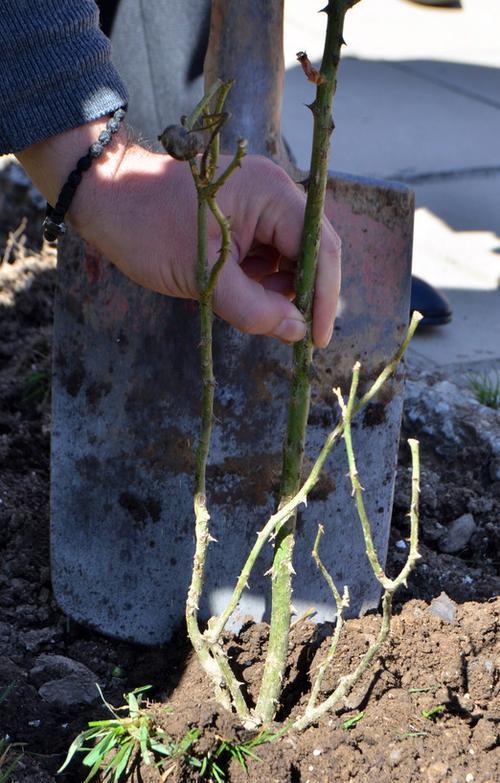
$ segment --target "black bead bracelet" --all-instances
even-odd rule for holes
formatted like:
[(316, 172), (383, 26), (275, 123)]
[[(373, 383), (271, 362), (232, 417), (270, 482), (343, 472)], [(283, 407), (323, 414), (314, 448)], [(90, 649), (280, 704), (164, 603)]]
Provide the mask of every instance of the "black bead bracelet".
[(55, 242), (67, 229), (64, 218), (82, 178), (82, 174), (90, 168), (94, 159), (99, 157), (119, 129), (120, 125), (126, 114), (126, 106), (116, 110), (108, 122), (105, 129), (101, 132), (96, 142), (91, 145), (86, 155), (79, 159), (75, 168), (69, 175), (61, 190), (55, 207), (47, 204), (45, 218), (42, 225), (44, 239), (50, 242)]

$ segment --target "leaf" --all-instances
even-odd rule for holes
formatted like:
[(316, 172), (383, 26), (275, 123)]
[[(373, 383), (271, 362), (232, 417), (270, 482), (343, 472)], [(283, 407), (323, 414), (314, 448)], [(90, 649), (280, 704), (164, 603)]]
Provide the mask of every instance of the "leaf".
[(135, 744), (131, 741), (123, 746), (118, 752), (109, 766), (110, 769), (114, 767), (115, 768), (114, 775), (116, 781), (118, 781), (123, 773), (126, 769), (128, 764)]
[(127, 693), (130, 714), (133, 716), (137, 715), (139, 711), (139, 705), (134, 692)]
[(142, 724), (140, 728), (139, 737), (141, 752), (142, 759), (145, 765), (149, 766), (152, 760), (151, 755), (148, 748), (149, 735), (148, 728), (146, 724)]
[(441, 687), (439, 684), (435, 684), (427, 687), (417, 687), (408, 689), (408, 693), (412, 694), (413, 693), (418, 693), (433, 692), (437, 690)]
[(113, 733), (109, 733), (93, 748), (83, 760), (82, 762), (85, 766), (92, 767), (98, 759), (100, 764), (103, 762), (107, 754), (117, 743), (116, 738)]
[(162, 743), (153, 741), (150, 741), (150, 748), (155, 752), (169, 757), (173, 755), (172, 751), (172, 747), (168, 747)]
[(261, 761), (261, 758), (249, 748), (242, 745), (241, 749), (242, 753), (251, 758), (258, 761)]
[(224, 783), (225, 775), (223, 771), (216, 762), (212, 762), (210, 772), (218, 783)]
[(115, 709), (112, 706), (112, 705), (108, 703), (104, 697), (102, 690), (98, 683), (96, 683), (96, 687), (104, 704), (119, 722), (120, 718), (118, 714), (117, 716)]
[(342, 725), (343, 729), (348, 730), (355, 726), (358, 722), (362, 720), (365, 714), (364, 711), (358, 713), (354, 716), (344, 721)]
[(0, 704), (4, 701), (6, 700), (17, 684), (16, 681), (13, 681), (4, 688), (0, 694)]
[(85, 735), (89, 732), (83, 732), (77, 736), (70, 746), (65, 760), (62, 766), (58, 769), (57, 774), (60, 774), (69, 764), (73, 757), (76, 752), (80, 750), (86, 738)]
[(435, 716), (441, 715), (446, 709), (446, 706), (442, 704), (433, 707), (427, 710), (422, 710), (421, 713), (424, 718), (429, 719)]
[(187, 752), (190, 747), (194, 744), (201, 734), (201, 730), (197, 729), (192, 729), (187, 732), (177, 745), (178, 751), (183, 754)]
[(89, 783), (89, 782), (98, 772), (101, 766), (100, 760), (95, 762), (95, 764), (91, 770), (83, 783)]

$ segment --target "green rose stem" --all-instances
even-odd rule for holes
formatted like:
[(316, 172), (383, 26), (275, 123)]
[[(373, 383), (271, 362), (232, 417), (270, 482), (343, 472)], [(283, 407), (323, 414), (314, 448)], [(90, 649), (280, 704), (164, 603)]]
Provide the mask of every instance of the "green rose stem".
[[(328, 172), (329, 140), (334, 127), (332, 116), (333, 97), (336, 87), (336, 77), (343, 37), (344, 14), (359, 0), (330, 0), (324, 10), (328, 18), (324, 52), (319, 75), (316, 74), (317, 90), (315, 100), (310, 106), (314, 119), (313, 141), (307, 199), (296, 283), (296, 305), (306, 318), (307, 336), (293, 347), (293, 374), (281, 479), (281, 505), (285, 505), (299, 491), (306, 429), (310, 398), (310, 367), (312, 359), (312, 305)], [(277, 532), (272, 571), (272, 603), (269, 642), (262, 683), (255, 711), (265, 725), (272, 720), (277, 710), (287, 658), (290, 626), (293, 566), (292, 562), (296, 517), (295, 511)]]
[[(212, 299), (218, 276), (227, 259), (230, 247), (230, 225), (216, 203), (215, 194), (233, 170), (239, 165), (246, 152), (246, 143), (240, 140), (236, 153), (227, 170), (214, 182), (218, 155), (218, 129), (201, 159), (199, 169), (194, 157), (189, 162), (197, 193), (197, 259), (196, 276), (199, 295), (200, 325), (200, 347), (202, 386), (201, 434), (196, 454), (195, 469), (195, 494), (194, 501), (196, 542), (191, 581), (186, 602), (186, 621), (188, 634), (194, 649), (203, 668), (214, 684), (216, 697), (227, 710), (233, 706), (241, 717), (250, 716), (240, 686), (220, 646), (216, 645), (208, 646), (199, 627), (198, 612), (203, 584), (207, 550), (211, 539), (208, 523), (210, 518), (206, 500), (206, 468), (213, 426), (214, 379), (212, 349), (212, 326), (213, 322)], [(209, 272), (208, 265), (207, 237), (208, 209), (212, 212), (219, 226), (221, 235), (221, 247), (217, 261)], [(202, 112), (209, 117), (209, 102), (206, 96), (183, 125), (190, 131)], [(215, 91), (209, 91), (210, 98), (218, 94), (215, 111), (219, 115), (231, 84), (223, 84)]]

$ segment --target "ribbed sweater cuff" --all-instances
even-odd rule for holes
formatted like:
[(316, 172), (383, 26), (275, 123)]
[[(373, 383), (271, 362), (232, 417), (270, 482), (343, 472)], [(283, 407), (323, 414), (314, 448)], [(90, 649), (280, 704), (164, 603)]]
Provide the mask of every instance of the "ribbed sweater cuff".
[(18, 151), (32, 144), (110, 113), (127, 102), (127, 91), (110, 61), (110, 43), (98, 27), (98, 9), (92, 0), (30, 0), (0, 0), (0, 141), (0, 154)]

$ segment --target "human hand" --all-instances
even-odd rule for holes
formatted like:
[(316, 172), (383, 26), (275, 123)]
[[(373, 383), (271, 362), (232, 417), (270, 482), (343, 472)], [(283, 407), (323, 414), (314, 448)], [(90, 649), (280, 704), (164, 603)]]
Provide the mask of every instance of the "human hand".
[[(165, 155), (152, 153), (136, 145), (128, 145), (122, 135), (107, 155), (95, 162), (78, 187), (68, 216), (80, 234), (136, 282), (160, 293), (183, 298), (198, 299), (195, 274), (196, 256), (196, 192), (188, 166)], [(218, 280), (213, 302), (215, 313), (243, 332), (271, 335), (287, 342), (294, 342), (305, 335), (304, 319), (292, 302), (294, 274), (302, 227), (305, 196), (280, 168), (265, 158), (248, 156), (216, 196), (222, 211), (230, 218), (232, 239), (230, 254)], [(330, 340), (337, 303), (340, 278), (340, 241), (326, 219), (323, 227), (313, 310), (313, 339), (317, 346), (324, 347)], [(219, 228), (211, 215), (208, 226), (208, 264), (216, 262), (220, 245)], [(73, 164), (86, 149), (73, 153)], [(230, 159), (221, 156), (220, 165), (223, 169)]]

